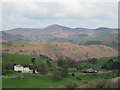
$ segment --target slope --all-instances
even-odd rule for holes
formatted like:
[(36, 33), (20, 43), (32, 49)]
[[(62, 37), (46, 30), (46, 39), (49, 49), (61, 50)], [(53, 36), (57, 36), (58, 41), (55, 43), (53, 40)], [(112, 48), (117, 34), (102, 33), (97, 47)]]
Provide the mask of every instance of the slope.
[[(22, 54), (29, 55), (36, 55), (34, 56), (44, 55), (52, 59), (53, 60), (57, 60), (57, 58), (61, 56), (65, 57), (69, 57), (77, 61), (86, 60), (90, 58), (95, 58), (108, 57), (117, 56), (117, 51), (109, 47), (101, 45), (92, 45), (86, 46), (77, 44), (69, 43), (61, 43), (49, 41), (45, 42), (30, 42), (16, 41), (18, 42), (13, 42), (12, 47), (11, 45), (8, 49), (5, 45), (2, 49), (3, 49), (3, 52), (12, 53)], [(7, 49), (9, 50), (6, 50)]]

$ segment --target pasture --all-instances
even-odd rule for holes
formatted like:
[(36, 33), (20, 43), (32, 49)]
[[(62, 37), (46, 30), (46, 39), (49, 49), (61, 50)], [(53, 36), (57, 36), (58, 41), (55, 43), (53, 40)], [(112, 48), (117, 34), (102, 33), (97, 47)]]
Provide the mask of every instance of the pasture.
[[(74, 71), (75, 75), (74, 77), (70, 74), (74, 72), (69, 72), (69, 77), (64, 78), (66, 77), (59, 79), (61, 80), (55, 81), (53, 80), (52, 76), (53, 75), (49, 73), (45, 75), (39, 74), (40, 73), (34, 74), (23, 74), (24, 79), (23, 77), (23, 79), (15, 78), (17, 79), (9, 78), (3, 78), (2, 84), (3, 82), (3, 88), (60, 88), (58, 87), (62, 88), (66, 88), (67, 83), (71, 81), (72, 81), (78, 84), (79, 86), (85, 84), (87, 82), (97, 79), (110, 79), (115, 77), (115, 73), (111, 72), (111, 73), (98, 74), (94, 73), (87, 73), (75, 72)], [(14, 74), (10, 74), (12, 75), (8, 75), (10, 76), (14, 76)], [(82, 80), (78, 80), (77, 78), (78, 77)], [(18, 75), (20, 74), (15, 74)]]
[[(77, 84), (78, 86), (78, 87), (85, 84), (97, 79), (104, 79), (108, 80), (117, 77), (117, 72), (114, 71), (106, 73), (84, 73), (80, 72), (80, 70), (76, 71), (78, 70), (72, 71), (68, 71), (68, 76), (66, 77), (62, 77), (58, 80), (54, 80), (53, 77), (54, 79), (53, 73), (52, 73), (54, 69), (50, 70), (51, 67), (48, 67), (49, 70), (48, 73), (45, 74), (41, 73), (34, 73), (36, 74), (30, 73), (21, 73), (15, 72), (12, 70), (8, 73), (4, 75), (1, 76), (3, 76), (2, 81), (2, 87), (5, 88), (66, 88), (68, 84), (68, 83), (73, 82)], [(11, 62), (15, 64), (27, 64), (27, 65), (31, 64), (31, 59), (33, 56), (31, 56), (17, 54), (3, 53), (2, 58), (3, 62), (11, 63)], [(83, 68), (86, 68), (85, 65), (93, 67), (96, 69), (100, 69), (102, 65), (106, 63), (108, 60), (112, 59), (116, 61), (119, 58), (115, 57), (110, 57), (106, 58), (102, 58), (96, 62), (97, 63), (92, 64), (88, 62), (82, 62), (78, 64)], [(37, 64), (42, 60), (47, 60), (37, 57), (34, 56), (35, 57), (36, 61), (34, 62)], [(57, 65), (58, 64), (51, 61), (52, 66), (54, 66), (51, 68), (55, 68)], [(74, 76), (72, 76), (72, 73), (74, 73)], [(18, 77), (21, 76), (22, 76), (22, 78)]]

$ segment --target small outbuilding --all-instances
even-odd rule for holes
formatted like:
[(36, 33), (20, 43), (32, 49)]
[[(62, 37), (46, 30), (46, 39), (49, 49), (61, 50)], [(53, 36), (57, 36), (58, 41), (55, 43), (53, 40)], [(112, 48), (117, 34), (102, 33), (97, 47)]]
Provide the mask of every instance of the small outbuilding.
[(88, 73), (97, 73), (97, 70), (93, 69), (94, 68), (91, 68), (87, 69), (81, 70), (81, 72)]

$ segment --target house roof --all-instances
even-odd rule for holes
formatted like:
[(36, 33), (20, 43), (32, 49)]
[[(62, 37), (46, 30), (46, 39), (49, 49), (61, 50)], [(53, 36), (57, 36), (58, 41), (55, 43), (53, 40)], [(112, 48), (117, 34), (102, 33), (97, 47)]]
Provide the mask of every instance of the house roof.
[(19, 65), (14, 65), (17, 67), (24, 67), (22, 66), (18, 64)]

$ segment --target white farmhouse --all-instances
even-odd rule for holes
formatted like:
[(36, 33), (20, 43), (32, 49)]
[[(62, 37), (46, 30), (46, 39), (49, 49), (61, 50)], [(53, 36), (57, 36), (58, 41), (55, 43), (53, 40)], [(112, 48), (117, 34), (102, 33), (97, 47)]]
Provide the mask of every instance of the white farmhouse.
[(14, 71), (20, 72), (19, 71), (23, 73), (27, 73), (25, 72), (29, 73), (32, 73), (32, 70), (29, 69), (29, 67), (24, 67), (20, 65), (15, 65), (14, 67)]

